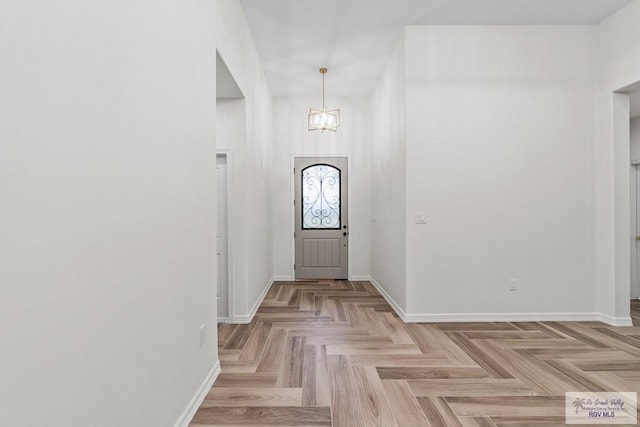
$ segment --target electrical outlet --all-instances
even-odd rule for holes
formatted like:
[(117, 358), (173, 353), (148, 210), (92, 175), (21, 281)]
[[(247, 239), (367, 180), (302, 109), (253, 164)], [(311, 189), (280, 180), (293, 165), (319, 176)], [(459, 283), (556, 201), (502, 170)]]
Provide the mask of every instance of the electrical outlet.
[(518, 283), (517, 279), (509, 279), (509, 291), (514, 292), (518, 290)]
[(200, 346), (201, 346), (205, 343), (206, 339), (206, 324), (202, 324), (200, 327)]

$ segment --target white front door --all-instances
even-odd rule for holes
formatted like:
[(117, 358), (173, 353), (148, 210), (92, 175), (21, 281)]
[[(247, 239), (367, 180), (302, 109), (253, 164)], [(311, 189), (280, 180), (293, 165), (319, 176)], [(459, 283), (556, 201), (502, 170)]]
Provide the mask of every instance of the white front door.
[(294, 159), (295, 191), (295, 279), (348, 279), (348, 160), (343, 157), (335, 158), (306, 157)]
[(216, 240), (217, 251), (217, 270), (218, 274), (217, 281), (217, 297), (218, 319), (225, 322), (228, 318), (228, 224), (227, 211), (228, 198), (227, 191), (227, 156), (218, 154), (216, 158), (217, 162), (218, 204), (217, 236)]

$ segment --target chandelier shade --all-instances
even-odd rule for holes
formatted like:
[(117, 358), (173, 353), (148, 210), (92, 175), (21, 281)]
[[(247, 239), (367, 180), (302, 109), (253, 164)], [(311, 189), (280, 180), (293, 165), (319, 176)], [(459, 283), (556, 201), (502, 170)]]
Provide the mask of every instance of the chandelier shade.
[(311, 131), (319, 130), (323, 132), (327, 130), (335, 132), (340, 125), (340, 109), (328, 110), (325, 104), (325, 90), (324, 77), (328, 70), (324, 67), (319, 70), (323, 77), (322, 94), (322, 110), (310, 108), (308, 116), (308, 130)]
[(317, 130), (326, 131), (324, 130), (336, 131), (340, 124), (340, 110), (326, 110), (326, 106), (325, 109), (321, 110), (311, 109), (309, 110), (308, 131)]

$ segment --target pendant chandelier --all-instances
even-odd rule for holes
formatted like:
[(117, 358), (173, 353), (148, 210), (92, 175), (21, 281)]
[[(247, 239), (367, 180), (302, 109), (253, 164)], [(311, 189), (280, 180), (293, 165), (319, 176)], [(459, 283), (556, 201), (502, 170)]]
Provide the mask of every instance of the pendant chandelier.
[(325, 75), (328, 70), (324, 67), (319, 70), (322, 75), (322, 110), (310, 108), (308, 118), (308, 130), (311, 131), (320, 130), (322, 134), (326, 130), (336, 132), (340, 124), (340, 109), (328, 110), (325, 104)]

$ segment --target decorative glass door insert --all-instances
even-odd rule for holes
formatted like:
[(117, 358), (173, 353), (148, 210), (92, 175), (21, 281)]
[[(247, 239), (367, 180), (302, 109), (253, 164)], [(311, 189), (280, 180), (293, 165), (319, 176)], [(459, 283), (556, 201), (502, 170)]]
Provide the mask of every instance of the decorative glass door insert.
[(302, 203), (301, 205), (303, 221), (302, 228), (306, 230), (317, 229), (341, 229), (341, 170), (328, 164), (314, 164), (302, 170), (301, 176), (302, 182)]

